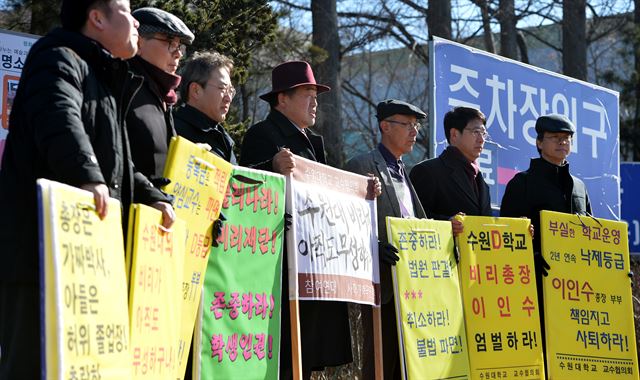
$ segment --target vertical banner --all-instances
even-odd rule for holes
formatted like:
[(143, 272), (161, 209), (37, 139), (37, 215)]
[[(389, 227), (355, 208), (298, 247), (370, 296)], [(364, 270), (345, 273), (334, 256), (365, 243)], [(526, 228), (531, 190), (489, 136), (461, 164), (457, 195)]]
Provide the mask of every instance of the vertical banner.
[(407, 219), (386, 217), (388, 242), (398, 248), (400, 260), (393, 268), (394, 293), (403, 379), (427, 380), (444, 379), (468, 379), (469, 368), (462, 302), (458, 277), (458, 270), (454, 255), (454, 243), (450, 222), (421, 219)]
[(546, 347), (549, 379), (639, 379), (630, 281), (628, 274), (630, 270), (627, 233), (627, 225), (623, 222), (545, 211), (541, 211), (541, 222), (542, 252), (551, 268), (543, 283), (545, 305)]
[(37, 182), (39, 193), (39, 208), (41, 287), (41, 323), (45, 332), (43, 348), (43, 368), (46, 379), (131, 379), (131, 367), (123, 236), (121, 224), (120, 202), (109, 198), (109, 214), (101, 221), (95, 212), (93, 195), (89, 192), (40, 178)]
[(624, 162), (620, 164), (621, 188), (620, 194), (621, 198), (621, 220), (628, 222), (629, 234), (629, 248), (630, 254), (640, 255), (640, 200), (637, 195), (640, 191), (640, 163), (636, 162)]
[(0, 163), (2, 158), (5, 142), (8, 131), (9, 116), (21, 74), (28, 52), (35, 41), (39, 38), (38, 36), (5, 30), (0, 30), (0, 75), (2, 86), (2, 96), (0, 100)]
[(576, 127), (569, 158), (572, 174), (584, 180), (589, 192), (592, 207), (595, 215), (605, 215), (610, 219), (618, 219), (620, 215), (619, 182), (619, 96), (618, 92), (457, 43), (435, 37), (430, 44), (430, 115), (432, 155), (441, 153), (447, 146), (443, 125), (444, 114), (455, 107), (462, 106), (480, 109), (487, 116), (486, 125), (491, 137), (486, 143), (478, 161), (482, 175), (489, 186), (493, 206), (498, 208), (508, 182), (518, 172), (528, 169), (531, 157), (537, 157), (535, 123), (539, 116), (554, 113), (564, 114)]
[(364, 304), (379, 305), (379, 274), (378, 259), (376, 204), (367, 193), (369, 178), (337, 169), (296, 156), (296, 166), (287, 182), (287, 208), (292, 215), (293, 228), (287, 236), (289, 259), (289, 267), (297, 276), (290, 276), (290, 299), (297, 297), (302, 300), (325, 300), (348, 301)]
[(132, 374), (132, 379), (171, 380), (176, 379), (178, 343), (181, 319), (180, 310), (176, 305), (180, 305), (185, 245), (186, 226), (183, 220), (176, 219), (170, 231), (164, 231), (161, 227), (162, 215), (160, 211), (144, 205), (136, 204), (131, 206), (129, 220), (131, 231), (128, 236), (127, 259), (129, 278), (129, 310)]
[(523, 218), (501, 218), (468, 216), (458, 217), (464, 224), (464, 231), (456, 239), (460, 254), (460, 271), (471, 372), (471, 379), (544, 379), (544, 367), (531, 237), (528, 229), (531, 221)]
[(211, 231), (213, 222), (218, 218), (231, 171), (232, 165), (212, 153), (181, 137), (172, 137), (163, 176), (172, 181), (163, 190), (175, 197), (173, 205), (177, 216), (186, 222), (187, 230), (182, 281), (181, 329), (177, 355), (178, 365), (177, 379), (183, 379), (197, 313), (200, 302), (205, 272), (211, 246)]
[(222, 208), (226, 219), (222, 233), (218, 239), (219, 246), (212, 249), (205, 279), (203, 308), (196, 332), (200, 337), (201, 346), (198, 351), (200, 359), (200, 379), (277, 379), (279, 374), (280, 323), (281, 298), (282, 252), (284, 234), (285, 180), (281, 175), (236, 166), (233, 171)]

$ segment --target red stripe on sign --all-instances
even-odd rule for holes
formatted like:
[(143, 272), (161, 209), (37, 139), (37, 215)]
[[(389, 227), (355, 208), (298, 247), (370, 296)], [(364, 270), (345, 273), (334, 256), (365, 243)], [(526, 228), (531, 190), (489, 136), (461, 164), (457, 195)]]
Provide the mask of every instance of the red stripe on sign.
[(506, 185), (519, 171), (514, 169), (502, 167), (498, 167), (497, 170), (497, 174), (498, 184), (502, 184)]

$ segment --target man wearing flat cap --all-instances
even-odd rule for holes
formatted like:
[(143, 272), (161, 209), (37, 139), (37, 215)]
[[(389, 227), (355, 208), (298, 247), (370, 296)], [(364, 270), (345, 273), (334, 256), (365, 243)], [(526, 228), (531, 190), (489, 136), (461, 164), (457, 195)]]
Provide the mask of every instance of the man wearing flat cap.
[(130, 150), (123, 122), (128, 102), (140, 86), (140, 79), (130, 74), (125, 60), (137, 54), (138, 22), (130, 15), (129, 0), (63, 0), (60, 13), (62, 28), (54, 29), (32, 46), (26, 60), (10, 117), (8, 135), (0, 172), (0, 209), (3, 217), (0, 222), (0, 379), (41, 379), (41, 340), (45, 331), (41, 331), (40, 272), (38, 238), (37, 178), (44, 178), (82, 188), (93, 194), (96, 212), (101, 219), (109, 213), (122, 211), (108, 209), (107, 198), (112, 197), (121, 201), (124, 220), (133, 199), (163, 211), (163, 227), (171, 227), (174, 216), (169, 200), (136, 170), (130, 159)]
[(168, 181), (162, 178), (170, 140), (176, 134), (172, 117), (171, 108), (177, 101), (176, 89), (181, 79), (176, 73), (180, 60), (186, 54), (186, 46), (192, 43), (194, 36), (187, 26), (175, 15), (157, 8), (147, 7), (135, 10), (131, 13), (139, 22), (139, 46), (138, 55), (128, 61), (133, 72), (144, 77), (144, 83), (132, 102), (127, 118), (127, 127), (132, 148), (133, 161), (137, 169), (143, 173), (158, 187), (166, 185)]
[(490, 196), (488, 187), (480, 171), (477, 162), (488, 136), (485, 115), (478, 109), (466, 107), (457, 107), (445, 114), (444, 119), (444, 132), (449, 145), (438, 157), (420, 162), (411, 171), (410, 178), (428, 217), (439, 220), (450, 220), (452, 224), (452, 230), (455, 235), (463, 232), (463, 224), (453, 217), (457, 214), (480, 216), (491, 216)]
[[(570, 174), (569, 164), (566, 160), (570, 153), (575, 131), (573, 123), (563, 115), (553, 114), (539, 117), (536, 122), (535, 129), (537, 133), (536, 145), (540, 158), (531, 159), (529, 170), (516, 174), (508, 183), (501, 204), (500, 216), (509, 217), (527, 217), (532, 221), (535, 231), (540, 231), (540, 211), (544, 210), (575, 214), (591, 214), (591, 207), (586, 187), (582, 180)], [(543, 305), (542, 279), (550, 268), (541, 253), (539, 233), (533, 237), (534, 260), (538, 293), (540, 320), (544, 322)], [(543, 348), (545, 343), (544, 332), (544, 323), (542, 323), (542, 335)]]
[[(323, 139), (308, 128), (315, 124), (317, 107), (317, 94), (331, 90), (329, 87), (317, 83), (310, 65), (303, 61), (289, 61), (276, 66), (272, 72), (272, 90), (259, 97), (270, 104), (271, 110), (266, 119), (250, 127), (244, 137), (240, 158), (240, 165), (266, 170), (286, 175), (292, 172), (295, 165), (294, 154), (326, 165)], [(345, 302), (322, 301), (301, 301), (299, 305), (303, 378), (309, 379), (313, 370), (321, 370), (328, 366), (338, 366), (352, 361), (351, 338), (347, 306)], [(285, 296), (283, 297), (281, 317), (282, 322), (280, 379), (288, 379), (292, 378), (291, 359), (291, 347), (289, 305)], [(282, 280), (282, 295), (288, 295), (288, 281), (286, 273)], [(283, 262), (287, 262), (287, 253), (285, 248)]]
[[(386, 216), (410, 218), (426, 218), (425, 213), (404, 167), (402, 156), (412, 151), (421, 125), (418, 121), (426, 118), (426, 114), (416, 106), (399, 100), (391, 99), (378, 103), (376, 115), (381, 136), (381, 141), (377, 148), (353, 158), (345, 165), (345, 170), (364, 175), (373, 175), (381, 179), (382, 193), (377, 199), (378, 230), (381, 286), (383, 354), (384, 379), (400, 379), (399, 353), (391, 268), (399, 260), (397, 248), (387, 242)], [(363, 305), (361, 308), (364, 334), (363, 361), (363, 379), (374, 379), (374, 357), (372, 307)]]

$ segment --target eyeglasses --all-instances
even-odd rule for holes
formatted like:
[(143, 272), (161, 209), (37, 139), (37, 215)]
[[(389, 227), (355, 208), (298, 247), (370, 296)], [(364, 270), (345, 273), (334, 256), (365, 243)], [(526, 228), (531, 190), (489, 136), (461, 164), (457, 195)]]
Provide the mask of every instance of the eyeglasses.
[(464, 130), (470, 131), (476, 139), (477, 138), (481, 138), (484, 140), (488, 140), (490, 137), (489, 133), (484, 129), (479, 129), (481, 128), (474, 129), (464, 128)]
[(397, 124), (402, 126), (406, 129), (409, 130), (414, 129), (419, 132), (422, 127), (421, 123), (415, 122), (412, 123), (408, 122), (402, 122), (389, 119), (391, 120), (383, 120), (390, 123)]
[(544, 138), (549, 140), (557, 144), (562, 143), (566, 143), (564, 142), (571, 143), (572, 141), (572, 136), (570, 135), (565, 135), (567, 136), (561, 135), (555, 135), (549, 136), (545, 135)]
[(236, 94), (236, 89), (231, 85), (219, 85), (212, 82), (206, 82), (204, 87), (205, 87), (210, 84), (216, 87), (223, 95), (227, 95), (231, 98), (233, 98)]
[(165, 42), (168, 44), (168, 51), (170, 54), (174, 54), (179, 51), (183, 57), (186, 53), (187, 48), (186, 45), (178, 41), (174, 40), (169, 40), (153, 36), (148, 38), (152, 39)]

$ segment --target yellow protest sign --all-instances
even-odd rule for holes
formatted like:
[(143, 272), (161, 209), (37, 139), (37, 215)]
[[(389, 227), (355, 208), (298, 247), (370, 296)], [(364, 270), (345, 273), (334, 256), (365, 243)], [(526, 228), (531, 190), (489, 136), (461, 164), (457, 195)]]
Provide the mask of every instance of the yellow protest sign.
[(547, 360), (550, 379), (638, 379), (638, 367), (630, 282), (628, 277), (629, 263), (627, 225), (623, 222), (545, 211), (541, 211), (541, 248), (544, 256), (551, 268), (548, 275), (543, 281)]
[(40, 196), (40, 228), (42, 242), (40, 256), (44, 273), (43, 289), (44, 301), (42, 318), (45, 330), (46, 379), (90, 378), (111, 379), (127, 379), (131, 377), (129, 349), (128, 319), (123, 237), (122, 233), (120, 204), (117, 200), (109, 199), (109, 211), (105, 220), (100, 220), (95, 212), (93, 195), (86, 191), (51, 181), (40, 179), (38, 185)]
[(421, 219), (407, 219), (386, 217), (388, 242), (398, 248), (400, 260), (392, 269), (396, 313), (403, 379), (467, 379), (469, 374), (469, 366), (458, 271), (453, 252), (454, 245), (450, 222)]
[(131, 232), (128, 236), (127, 256), (131, 262), (129, 293), (131, 356), (133, 379), (172, 380), (176, 378), (179, 337), (181, 317), (180, 309), (175, 306), (180, 304), (184, 257), (186, 228), (184, 221), (177, 219), (169, 232), (164, 231), (159, 227), (162, 219), (162, 212), (147, 206), (135, 204), (131, 207), (129, 221)]
[(211, 224), (218, 218), (232, 168), (232, 165), (214, 154), (181, 137), (172, 137), (164, 172), (164, 176), (172, 181), (163, 190), (175, 197), (174, 208), (177, 216), (186, 222), (187, 232), (182, 281), (181, 329), (178, 347), (178, 378), (183, 378), (195, 323), (196, 316), (201, 298), (202, 288), (211, 245)]
[(501, 218), (470, 216), (457, 216), (464, 224), (464, 232), (455, 238), (460, 252), (460, 269), (471, 374), (471, 379), (544, 379), (544, 367), (531, 237), (528, 231), (530, 220), (521, 218)]

